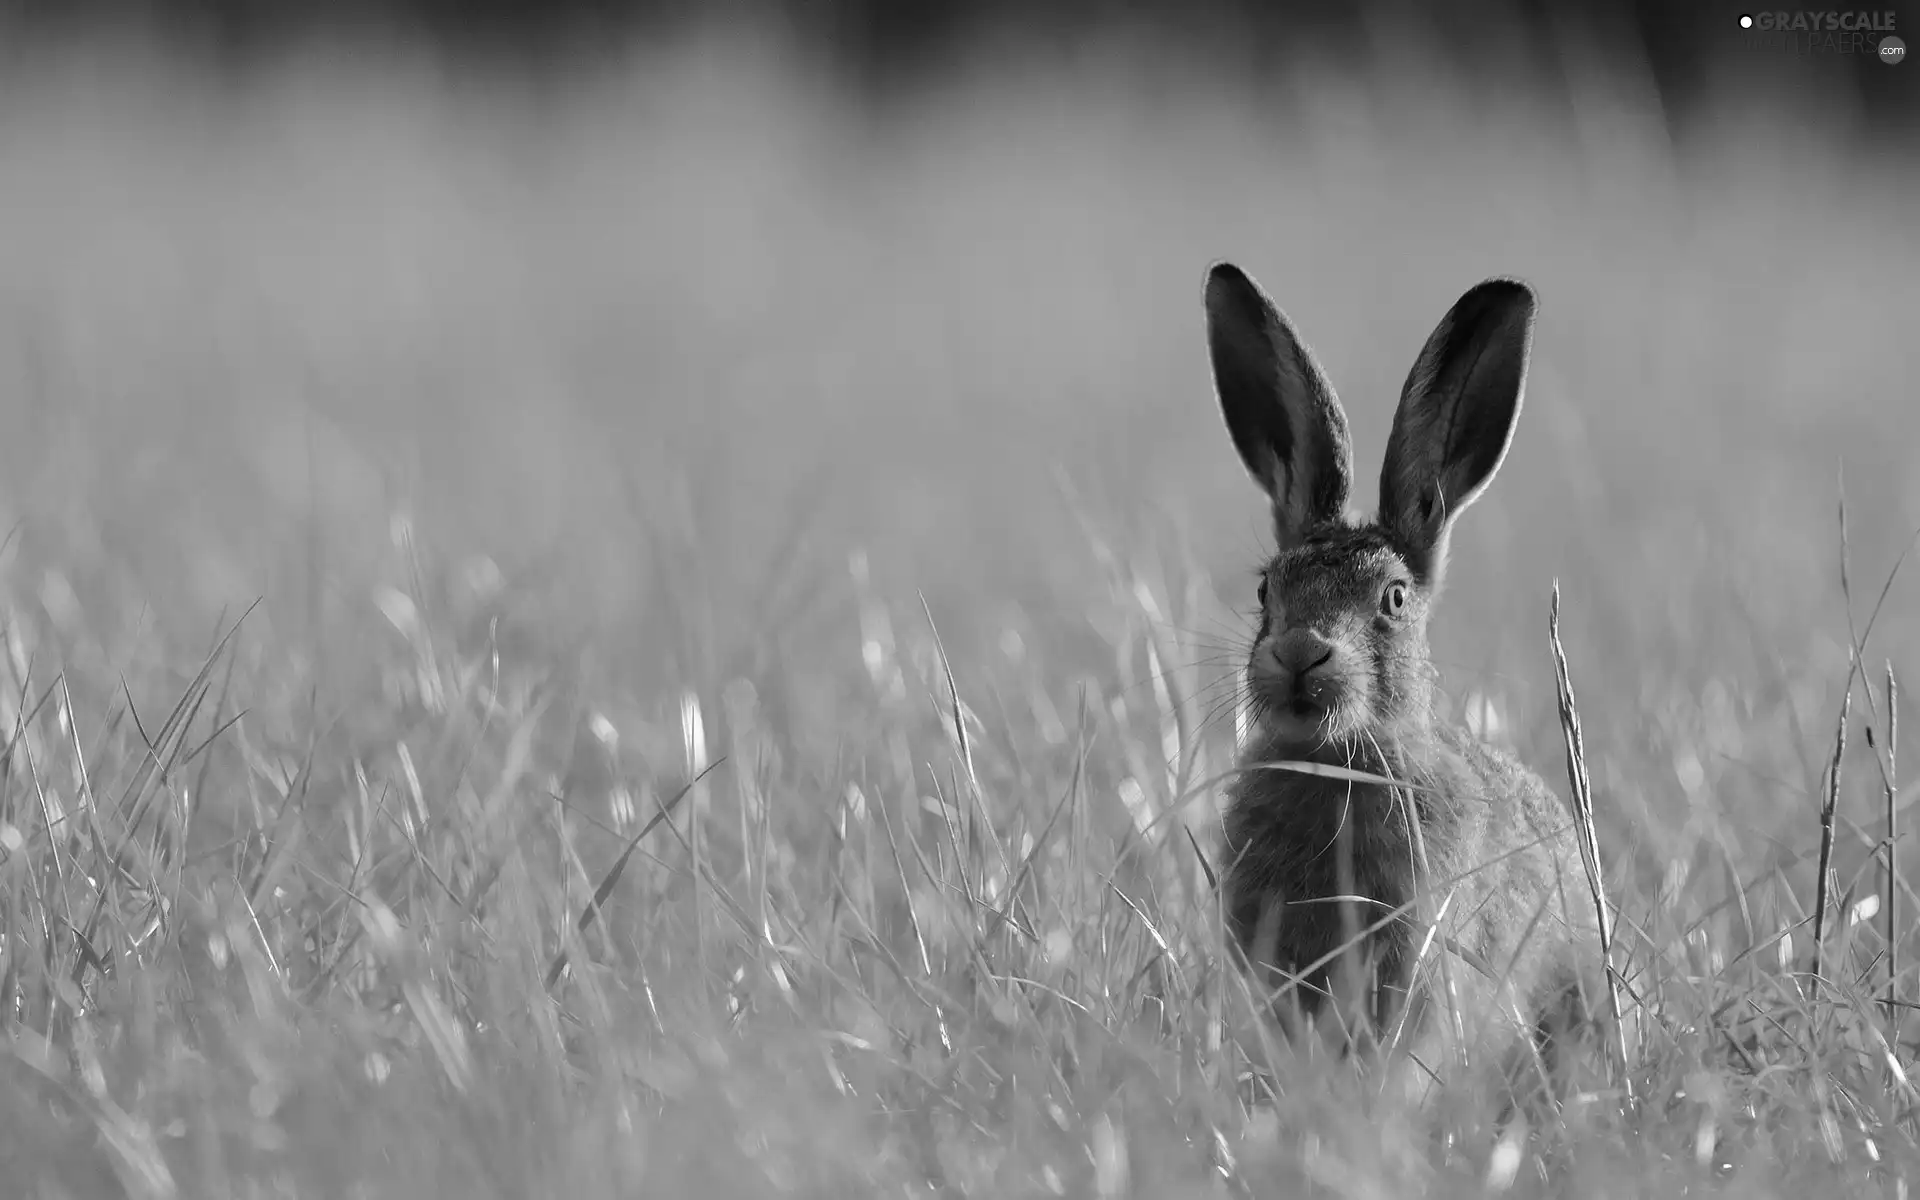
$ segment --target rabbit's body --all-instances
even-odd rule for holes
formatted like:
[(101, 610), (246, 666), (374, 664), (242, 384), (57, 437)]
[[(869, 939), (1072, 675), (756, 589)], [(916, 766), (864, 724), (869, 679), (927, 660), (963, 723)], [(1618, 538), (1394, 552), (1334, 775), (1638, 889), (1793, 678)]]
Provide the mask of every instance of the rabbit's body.
[[(1581, 997), (1557, 994), (1576, 982), (1573, 955), (1586, 952), (1579, 864), (1563, 806), (1527, 768), (1454, 726), (1439, 724), (1352, 748), (1311, 747), (1255, 737), (1242, 760), (1252, 768), (1230, 790), (1226, 819), (1224, 891), (1228, 932), (1251, 960), (1294, 974), (1331, 961), (1356, 934), (1403, 908), (1407, 914), (1367, 936), (1360, 952), (1376, 963), (1381, 989), (1369, 1019), (1390, 1030), (1409, 987), (1425, 933), (1421, 919), (1445, 901), (1447, 918), (1428, 956), (1451, 951), (1468, 959), (1467, 970), (1498, 973), (1522, 1007), (1549, 1024)], [(1257, 767), (1255, 763), (1309, 762), (1394, 778), (1413, 785), (1410, 791)], [(1327, 964), (1306, 973), (1286, 1006), (1315, 1013), (1334, 983)], [(1424, 877), (1439, 885), (1423, 903), (1417, 881)], [(1346, 913), (1333, 897), (1364, 897)], [(1516, 798), (1510, 808), (1486, 799), (1490, 794)], [(1417, 834), (1408, 821), (1408, 801), (1420, 820)]]
[[(1440, 585), (1451, 522), (1484, 488), (1504, 456), (1519, 409), (1534, 302), (1525, 284), (1492, 280), (1463, 296), (1427, 343), (1407, 381), (1389, 444), (1377, 520), (1349, 512), (1352, 468), (1345, 418), (1331, 387), (1291, 326), (1245, 274), (1222, 264), (1209, 276), (1207, 307), (1216, 386), (1236, 448), (1272, 501), (1279, 549), (1260, 577), (1260, 623), (1246, 670), (1252, 727), (1227, 807), (1222, 890), (1228, 931), (1245, 956), (1282, 991), (1275, 1011), (1292, 1030), (1303, 1016), (1352, 1044), (1389, 1041), (1421, 1047), (1465, 1016), (1517, 1018), (1545, 1051), (1589, 1017), (1582, 985), (1595, 936), (1569, 813), (1539, 777), (1512, 758), (1436, 717), (1426, 624)], [(1452, 1020), (1435, 1021), (1436, 998), (1452, 1002)], [(1447, 957), (1448, 996), (1434, 993)]]

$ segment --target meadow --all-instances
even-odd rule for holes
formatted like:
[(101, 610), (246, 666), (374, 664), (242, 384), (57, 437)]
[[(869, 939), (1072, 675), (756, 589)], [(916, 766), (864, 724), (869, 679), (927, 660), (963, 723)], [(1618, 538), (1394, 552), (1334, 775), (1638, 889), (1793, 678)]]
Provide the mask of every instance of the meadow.
[[(907, 1196), (1903, 1195), (1919, 1163), (1908, 1009), (1883, 1004), (1891, 924), (1903, 1004), (1919, 999), (1907, 838), (1890, 891), (1880, 871), (1888, 806), (1910, 805), (1885, 680), (1920, 667), (1920, 608), (1903, 555), (1920, 520), (1912, 317), (1920, 308), (1912, 158), (1859, 150), (1842, 106), (1739, 90), (1678, 137), (1631, 76), (1582, 75), (1571, 107), (1442, 73), (1409, 44), (1361, 76), (1301, 64), (1266, 83), (1123, 39), (1047, 65), (985, 64), (876, 112), (767, 39), (712, 36), (564, 88), (497, 87), (401, 52), (305, 55), (245, 79), (211, 83), (132, 43), (51, 55), (0, 80), (0, 993), (0, 1174), (17, 1197)], [(1221, 947), (1207, 864), (1266, 523), (1212, 398), (1198, 301), (1204, 266), (1225, 256), (1262, 279), (1341, 387), (1368, 482), (1411, 357), (1449, 302), (1488, 274), (1525, 275), (1544, 298), (1525, 410), (1506, 468), (1459, 528), (1434, 642), (1451, 709), (1567, 786), (1546, 617), (1555, 581), (1637, 1033), (1623, 1076), (1524, 1137), (1502, 1135), (1485, 1094), (1408, 1112), (1311, 1067), (1264, 1076), (1267, 1043)], [(1817, 851), (1846, 696), (1821, 977), (1811, 976)]]

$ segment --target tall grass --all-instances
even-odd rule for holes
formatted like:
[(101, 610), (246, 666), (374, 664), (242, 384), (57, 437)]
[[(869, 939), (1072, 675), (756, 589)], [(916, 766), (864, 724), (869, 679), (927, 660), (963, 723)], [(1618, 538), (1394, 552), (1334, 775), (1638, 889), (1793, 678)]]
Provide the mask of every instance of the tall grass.
[[(1844, 113), (1741, 97), (1676, 145), (1631, 91), (1560, 113), (1422, 71), (1416, 45), (1368, 78), (1298, 69), (1258, 87), (1196, 62), (1118, 43), (1063, 69), (995, 65), (885, 113), (859, 109), (774, 46), (729, 37), (674, 47), (565, 94), (501, 93), (396, 55), (310, 58), (220, 92), (137, 50), (52, 58), (5, 83), (0, 106), (0, 730), (0, 988), (10, 1031), (0, 1092), (0, 1168), (20, 1195), (1367, 1195), (1727, 1190), (1744, 1196), (1899, 1190), (1915, 1165), (1906, 1009), (1884, 1002), (1880, 831), (1905, 802), (1878, 663), (1910, 664), (1919, 629), (1910, 581), (1878, 594), (1915, 525), (1912, 167), (1843, 151)], [(1275, 1077), (1243, 987), (1222, 961), (1210, 895), (1211, 783), (1231, 763), (1231, 692), (1264, 528), (1212, 408), (1200, 338), (1200, 270), (1224, 255), (1272, 287), (1342, 387), (1365, 461), (1375, 461), (1404, 369), (1447, 303), (1485, 274), (1525, 274), (1545, 296), (1526, 413), (1507, 470), (1462, 528), (1435, 642), (1455, 712), (1559, 778), (1561, 745), (1545, 614), (1556, 577), (1635, 1040), (1629, 1104), (1600, 1092), (1525, 1141), (1496, 1139), (1488, 1094), (1408, 1112), (1312, 1062)], [(1814, 854), (1831, 783), (1833, 904), (1813, 982)], [(1875, 732), (1830, 765), (1844, 693)]]

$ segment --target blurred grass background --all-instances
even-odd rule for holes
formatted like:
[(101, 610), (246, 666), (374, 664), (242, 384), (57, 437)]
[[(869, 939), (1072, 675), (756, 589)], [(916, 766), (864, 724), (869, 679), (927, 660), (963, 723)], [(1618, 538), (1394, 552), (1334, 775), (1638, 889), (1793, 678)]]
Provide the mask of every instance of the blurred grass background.
[[(915, 93), (863, 104), (779, 38), (732, 29), (654, 48), (572, 86), (505, 88), (401, 50), (305, 53), (242, 80), (211, 84), (138, 43), (97, 42), (19, 67), (0, 87), (0, 585), (10, 663), (7, 777), (9, 1022), (73, 1058), (71, 1124), (31, 1098), (62, 1073), (44, 1063), (7, 1105), (22, 1127), (0, 1159), (39, 1194), (669, 1194), (878, 1193), (1203, 1195), (1262, 1176), (1207, 1156), (1264, 1136), (1273, 1175), (1348, 1196), (1481, 1186), (1480, 1168), (1327, 1109), (1280, 1134), (1233, 1106), (1231, 1078), (1179, 1084), (1165, 1061), (1205, 1063), (1203, 1022), (1160, 1042), (1138, 1030), (1153, 963), (1210, 961), (1192, 854), (1161, 814), (1180, 790), (1156, 754), (1224, 767), (1232, 723), (1218, 715), (1268, 531), (1217, 419), (1197, 302), (1204, 265), (1228, 256), (1258, 275), (1303, 330), (1343, 393), (1369, 480), (1411, 355), (1451, 300), (1487, 274), (1523, 274), (1545, 298), (1525, 416), (1501, 479), (1463, 524), (1434, 642), (1450, 693), (1556, 782), (1563, 778), (1545, 638), (1547, 589), (1556, 578), (1620, 899), (1670, 948), (1712, 943), (1718, 967), (1761, 940), (1714, 906), (1728, 882), (1782, 871), (1752, 898), (1761, 933), (1805, 916), (1820, 777), (1848, 670), (1838, 513), (1843, 472), (1857, 626), (1919, 521), (1911, 316), (1920, 309), (1912, 156), (1863, 150), (1844, 102), (1728, 82), (1683, 131), (1630, 73), (1577, 76), (1570, 107), (1535, 106), (1436, 63), (1416, 32), (1382, 35), (1364, 72), (1298, 63), (1259, 82), (1142, 37), (1102, 36), (1071, 56), (983, 55)], [(952, 881), (1042, 832), (1063, 793), (1085, 826), (1037, 865), (1060, 933), (1099, 969), (1048, 986), (1109, 1002), (1097, 1054), (1065, 1018), (974, 1006), (968, 1032), (1041, 1075), (1038, 1093), (921, 1060), (933, 1027), (909, 985), (864, 982), (834, 938), (945, 942), (920, 922), (975, 920)], [(704, 832), (653, 841), (587, 955), (612, 963), (542, 999), (538, 975), (631, 825), (708, 758), (732, 751)], [(1886, 1132), (1868, 1155), (1792, 1085), (1781, 1111), (1747, 1098), (1753, 1160), (1733, 1188), (1857, 1185), (1899, 1157)], [(1728, 1177), (1684, 1121), (1668, 1139), (1571, 1141), (1587, 1169), (1626, 1161), (1650, 1191)], [(928, 613), (971, 717), (988, 831), (963, 846), (949, 700)], [(1844, 878), (1866, 863), (1881, 783), (1857, 736), (1842, 797)], [(1148, 890), (1177, 947), (1116, 949), (1109, 882)], [(1874, 628), (1869, 666), (1914, 661), (1914, 585), (1897, 579)], [(187, 757), (160, 785), (142, 775), (166, 709), (205, 690)], [(684, 865), (712, 861), (714, 895), (759, 896), (764, 946), (744, 941)], [(822, 1069), (818, 1033), (904, 1050)], [(868, 874), (895, 836), (923, 839), (926, 871)], [(216, 629), (260, 599), (208, 681), (195, 679)], [(97, 906), (85, 947), (39, 916)], [(1206, 844), (1205, 802), (1173, 811)], [(854, 936), (843, 903), (885, 926)], [(381, 970), (405, 999), (375, 1002)]]

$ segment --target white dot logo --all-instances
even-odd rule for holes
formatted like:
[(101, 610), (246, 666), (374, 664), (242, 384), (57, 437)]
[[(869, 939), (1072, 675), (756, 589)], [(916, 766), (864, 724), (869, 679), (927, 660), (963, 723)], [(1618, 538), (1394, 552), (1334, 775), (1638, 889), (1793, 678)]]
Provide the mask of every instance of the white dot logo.
[(1906, 47), (1904, 41), (1897, 36), (1889, 35), (1880, 41), (1878, 47), (1878, 57), (1881, 62), (1888, 65), (1894, 65), (1903, 61), (1906, 54)]
[(1754, 24), (1754, 19), (1752, 15), (1743, 14), (1738, 19), (1739, 26), (1743, 29), (1751, 29)]

